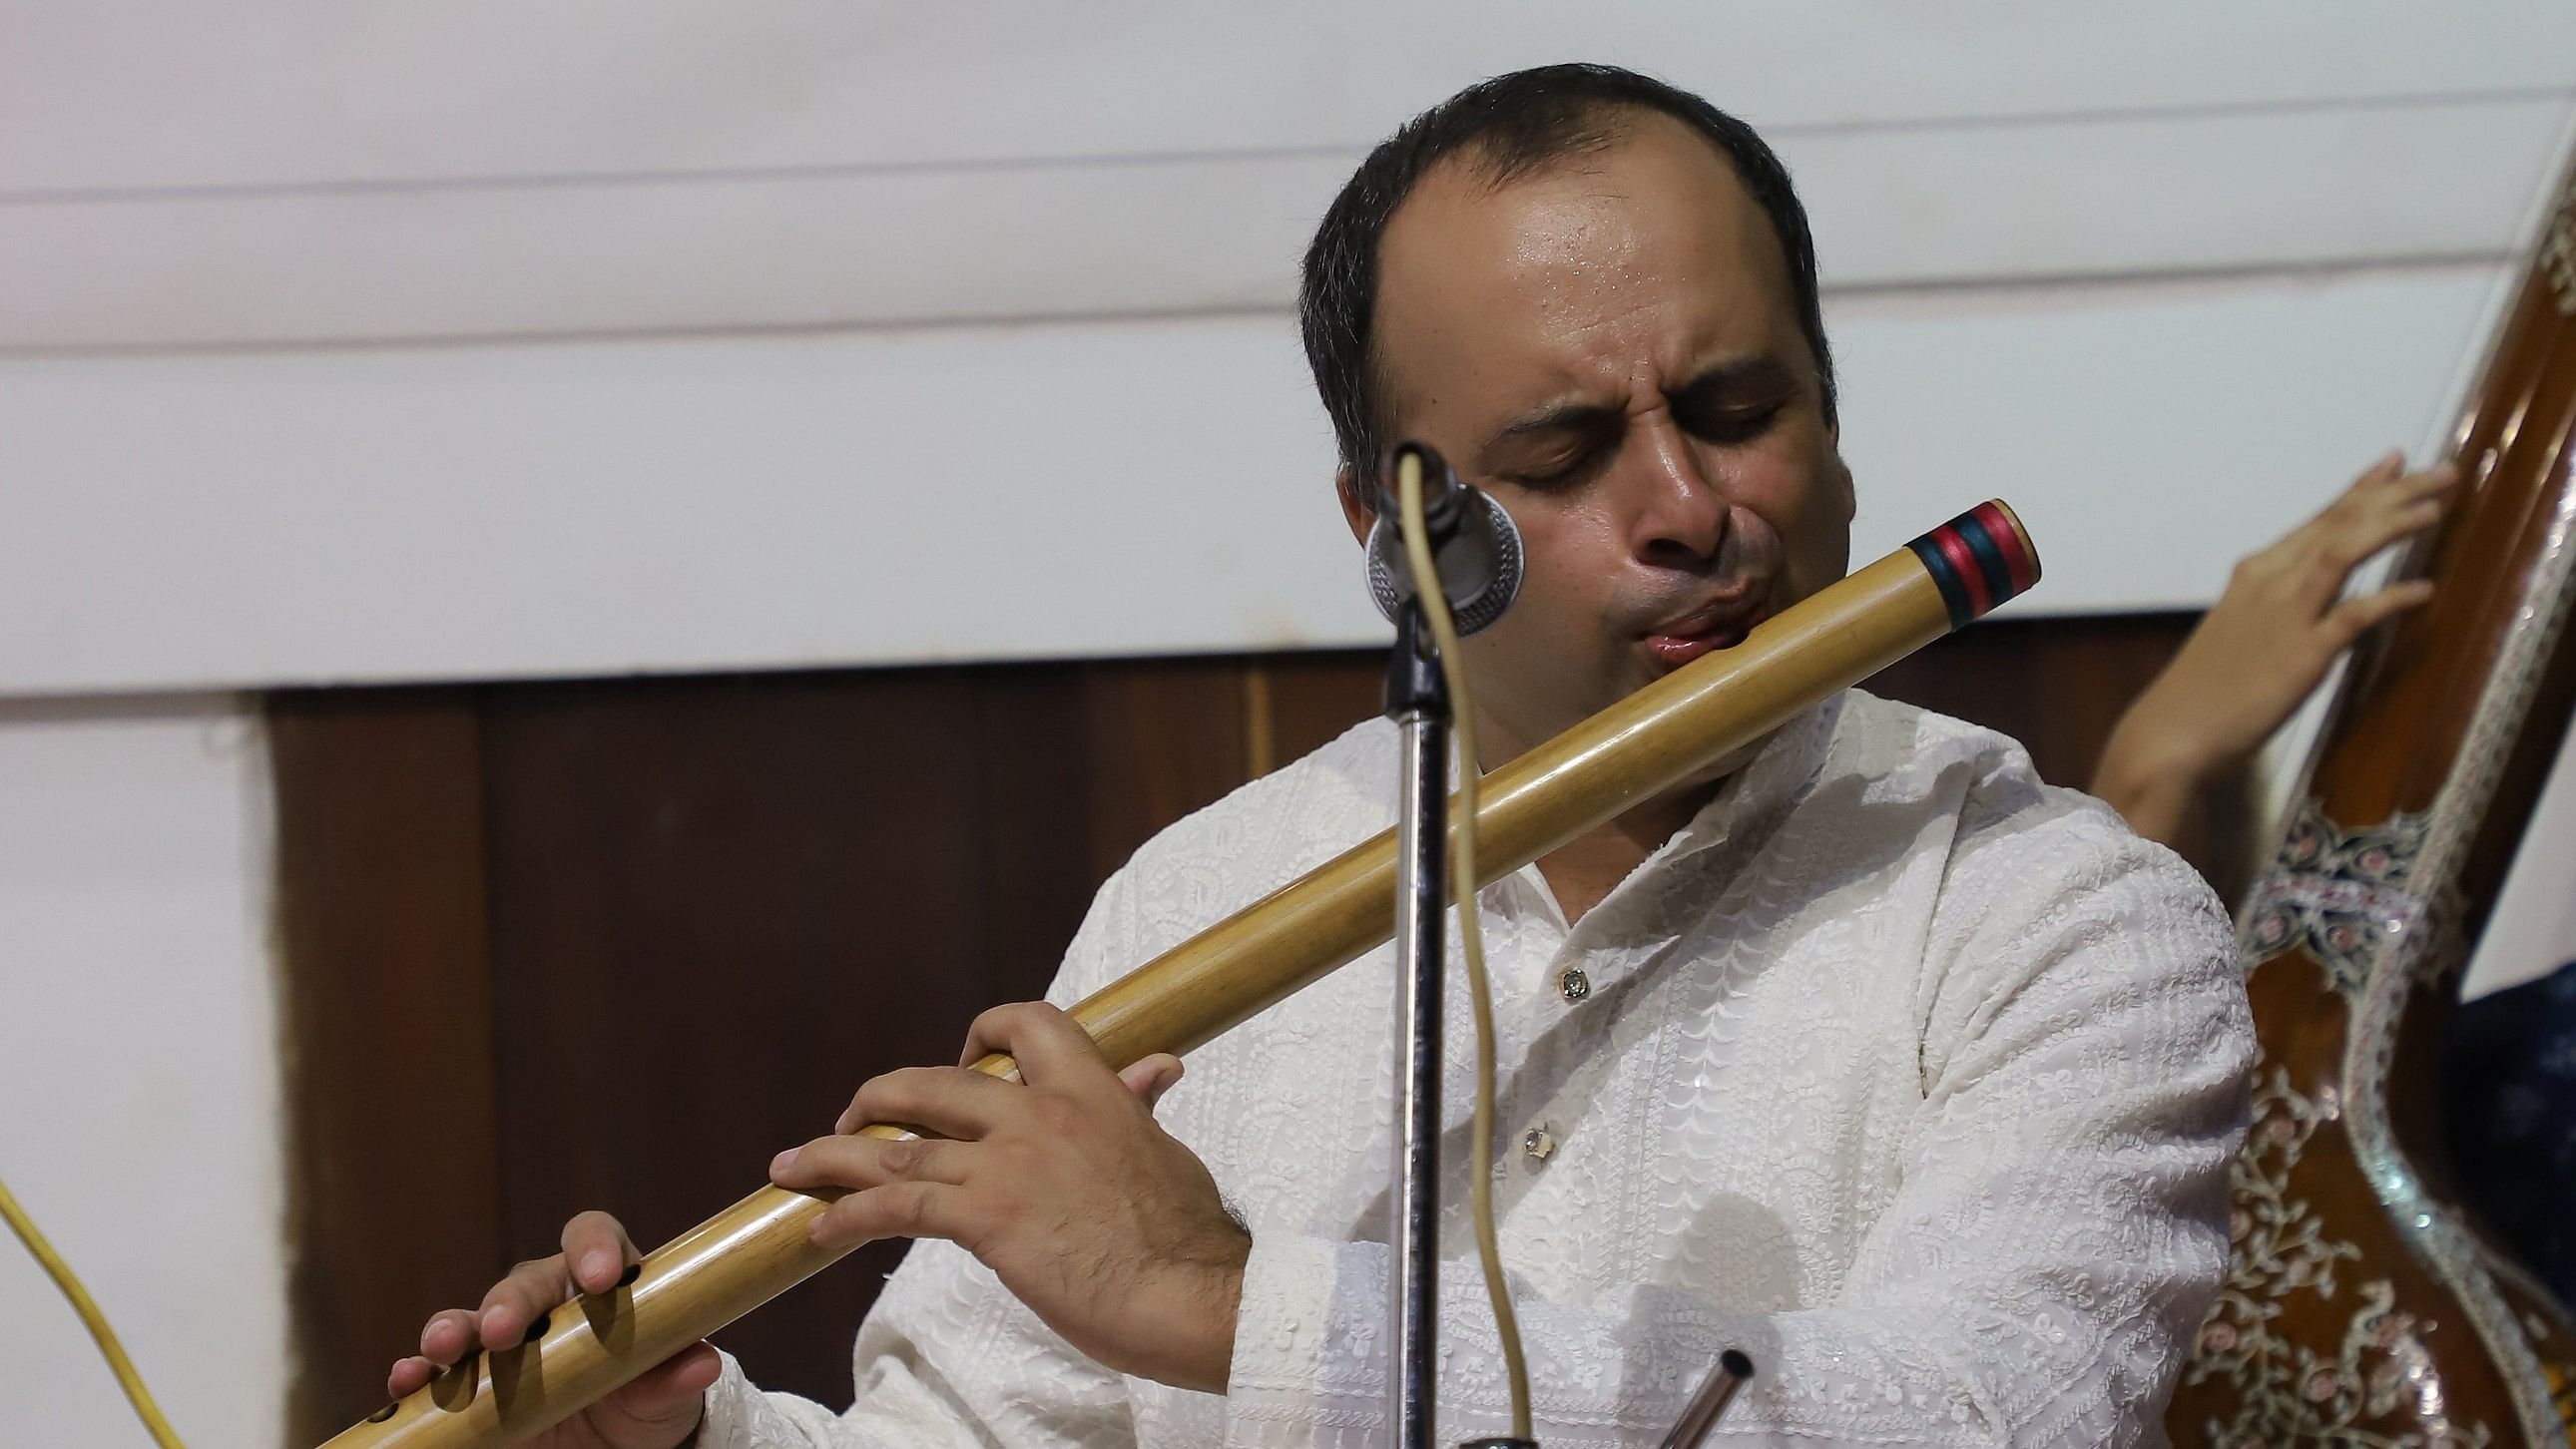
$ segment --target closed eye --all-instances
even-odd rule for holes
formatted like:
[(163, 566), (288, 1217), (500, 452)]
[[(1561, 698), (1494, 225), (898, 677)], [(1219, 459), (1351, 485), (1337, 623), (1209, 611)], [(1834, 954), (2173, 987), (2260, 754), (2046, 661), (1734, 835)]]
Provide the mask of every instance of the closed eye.
[(1608, 449), (1589, 447), (1572, 453), (1561, 460), (1542, 463), (1536, 466), (1513, 471), (1507, 475), (1516, 485), (1539, 491), (1570, 488), (1577, 485), (1597, 470), (1608, 453)]
[(1493, 474), (1535, 491), (1576, 487), (1599, 470), (1617, 450), (1626, 426), (1624, 416), (1612, 409), (1591, 406), (1560, 409), (1508, 430), (1486, 454)]
[(1720, 444), (1733, 444), (1751, 441), (1769, 430), (1782, 411), (1784, 403), (1774, 403), (1750, 408), (1676, 409), (1675, 418), (1684, 431), (1703, 441)]
[(1799, 383), (1790, 370), (1771, 357), (1742, 358), (1708, 370), (1668, 396), (1676, 423), (1693, 436), (1713, 444), (1747, 443), (1768, 431), (1786, 407), (1800, 395)]

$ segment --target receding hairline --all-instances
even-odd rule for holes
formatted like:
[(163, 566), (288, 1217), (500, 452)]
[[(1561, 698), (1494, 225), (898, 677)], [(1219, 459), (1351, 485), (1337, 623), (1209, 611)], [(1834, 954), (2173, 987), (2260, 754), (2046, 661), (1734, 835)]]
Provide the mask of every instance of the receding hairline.
[(1770, 223), (1777, 245), (1789, 264), (1791, 300), (1821, 383), (1826, 417), (1835, 413), (1834, 372), (1818, 299), (1816, 257), (1806, 212), (1782, 160), (1752, 127), (1697, 95), (1643, 73), (1605, 64), (1565, 62), (1524, 68), (1478, 81), (1414, 116), (1369, 152), (1328, 205), (1303, 255), (1298, 292), (1299, 335), (1345, 469), (1367, 470), (1385, 444), (1386, 418), (1370, 373), (1375, 348), (1381, 241), (1392, 215), (1430, 171), (1465, 151), (1490, 186), (1544, 167), (1573, 165), (1639, 129), (1629, 111), (1663, 115), (1697, 133), (1728, 159), (1735, 176)]
[(1612, 149), (1633, 135), (1640, 120), (1656, 116), (1691, 129), (1668, 114), (1634, 101), (1605, 98), (1586, 98), (1576, 103), (1563, 118), (1551, 117), (1516, 134), (1507, 129), (1476, 136), (1426, 168), (1420, 180), (1426, 180), (1449, 165), (1462, 163), (1496, 190), (1519, 180), (1579, 163), (1582, 158)]
[(1427, 166), (1388, 214), (1377, 238), (1375, 296), (1372, 307), (1378, 325), (1370, 326), (1360, 360), (1372, 413), (1390, 419), (1397, 406), (1383, 352), (1388, 275), (1386, 267), (1387, 244), (1409, 211), (1419, 214), (1417, 200), (1449, 178), (1461, 179), (1491, 197), (1515, 185), (1563, 174), (1589, 174), (1585, 162), (1614, 151), (1659, 128), (1688, 139), (1715, 159), (1760, 223), (1755, 229), (1781, 274), (1777, 279), (1794, 292), (1791, 258), (1738, 163), (1722, 144), (1683, 118), (1642, 102), (1618, 98), (1586, 98), (1581, 104), (1579, 130), (1566, 137), (1561, 131), (1545, 149), (1530, 147), (1513, 156), (1510, 137), (1479, 136)]

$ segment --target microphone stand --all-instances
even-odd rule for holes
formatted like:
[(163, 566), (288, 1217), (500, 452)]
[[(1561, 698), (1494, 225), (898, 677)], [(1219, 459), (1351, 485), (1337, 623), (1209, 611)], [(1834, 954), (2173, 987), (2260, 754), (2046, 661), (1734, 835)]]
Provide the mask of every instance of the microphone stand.
[[(1435, 639), (1417, 599), (1406, 597), (1392, 607), (1397, 635), (1384, 680), (1384, 714), (1399, 726), (1401, 769), (1396, 837), (1394, 1048), (1396, 1065), (1389, 1334), (1392, 1404), (1396, 1449), (1432, 1449), (1436, 1425), (1439, 1306), (1439, 1150), (1444, 1049), (1445, 927), (1451, 739), (1455, 715)], [(1730, 1347), (1699, 1386), (1662, 1449), (1696, 1449), (1754, 1368), (1747, 1357)], [(1446, 485), (1425, 501), (1426, 540), (1433, 555), (1457, 539), (1465, 512), (1460, 488), (1426, 447), (1424, 475)], [(1493, 1435), (1465, 1442), (1460, 1449), (1540, 1449), (1535, 1440)], [(1398, 516), (1391, 486), (1379, 494), (1381, 521)], [(1455, 903), (1461, 911), (1478, 909), (1472, 898)], [(1516, 537), (1512, 586), (1517, 589)]]
[(1433, 639), (1418, 603), (1409, 599), (1399, 609), (1398, 635), (1385, 678), (1385, 714), (1399, 725), (1402, 758), (1397, 832), (1395, 962), (1396, 1127), (1390, 1281), (1390, 1368), (1398, 1449), (1430, 1449), (1435, 1431), (1439, 1240), (1439, 1149), (1443, 1055), (1444, 927), (1451, 706)]
[[(1436, 1426), (1440, 1240), (1439, 1167), (1444, 1059), (1445, 924), (1451, 743), (1455, 715), (1435, 638), (1417, 599), (1407, 598), (1396, 610), (1397, 639), (1384, 680), (1385, 715), (1399, 725), (1401, 768), (1396, 836), (1395, 947), (1396, 1122), (1390, 1284), (1390, 1366), (1396, 1449), (1432, 1449)], [(1427, 503), (1425, 520), (1434, 554), (1455, 539), (1462, 524), (1460, 490), (1452, 483)], [(1470, 1441), (1461, 1449), (1540, 1449), (1534, 1441), (1495, 1436)], [(1448, 472), (1426, 448), (1426, 473), (1446, 481)], [(1395, 516), (1392, 496), (1383, 499), (1384, 517)], [(1477, 909), (1473, 898), (1456, 903), (1461, 910)]]

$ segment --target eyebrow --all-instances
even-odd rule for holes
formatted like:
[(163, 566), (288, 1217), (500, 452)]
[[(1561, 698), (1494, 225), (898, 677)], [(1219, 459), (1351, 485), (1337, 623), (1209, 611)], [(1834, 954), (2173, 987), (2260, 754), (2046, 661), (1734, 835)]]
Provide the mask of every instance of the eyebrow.
[[(1730, 359), (1708, 367), (1665, 395), (1669, 399), (1744, 391), (1764, 392), (1793, 385), (1795, 375), (1786, 364), (1767, 354)], [(1478, 451), (1480, 458), (1489, 456), (1494, 450), (1529, 437), (1557, 432), (1597, 430), (1623, 410), (1606, 404), (1569, 400), (1545, 404), (1508, 423), (1490, 436)]]
[(1778, 358), (1764, 354), (1731, 359), (1715, 365), (1699, 373), (1682, 386), (1667, 393), (1672, 399), (1692, 394), (1760, 393), (1793, 387), (1796, 380), (1794, 371)]
[(1488, 456), (1495, 450), (1524, 439), (1540, 435), (1572, 431), (1596, 431), (1615, 418), (1621, 410), (1609, 405), (1576, 401), (1563, 401), (1544, 405), (1508, 424), (1491, 435), (1478, 453)]

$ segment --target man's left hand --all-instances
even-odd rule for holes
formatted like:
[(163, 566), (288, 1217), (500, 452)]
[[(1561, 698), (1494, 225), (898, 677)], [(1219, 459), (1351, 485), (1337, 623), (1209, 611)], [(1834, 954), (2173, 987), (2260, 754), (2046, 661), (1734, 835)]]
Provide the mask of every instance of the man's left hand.
[[(772, 1181), (789, 1189), (847, 1188), (813, 1226), (814, 1240), (837, 1246), (905, 1235), (953, 1240), (993, 1270), (1008, 1289), (1080, 1352), (1119, 1372), (1218, 1394), (1226, 1389), (1244, 1267), (1252, 1240), (1227, 1212), (1207, 1168), (1153, 1119), (1153, 1102), (1180, 1077), (1180, 1061), (1166, 1054), (1113, 1071), (1086, 1033), (1064, 1012), (1039, 1002), (989, 1010), (974, 1023), (958, 1068), (905, 1069), (881, 1076), (863, 1086), (836, 1125), (837, 1135), (869, 1123), (903, 1123), (940, 1135), (910, 1142), (832, 1135), (782, 1154), (772, 1164)], [(1008, 1052), (1019, 1064), (1017, 1084), (964, 1068), (992, 1051)]]

